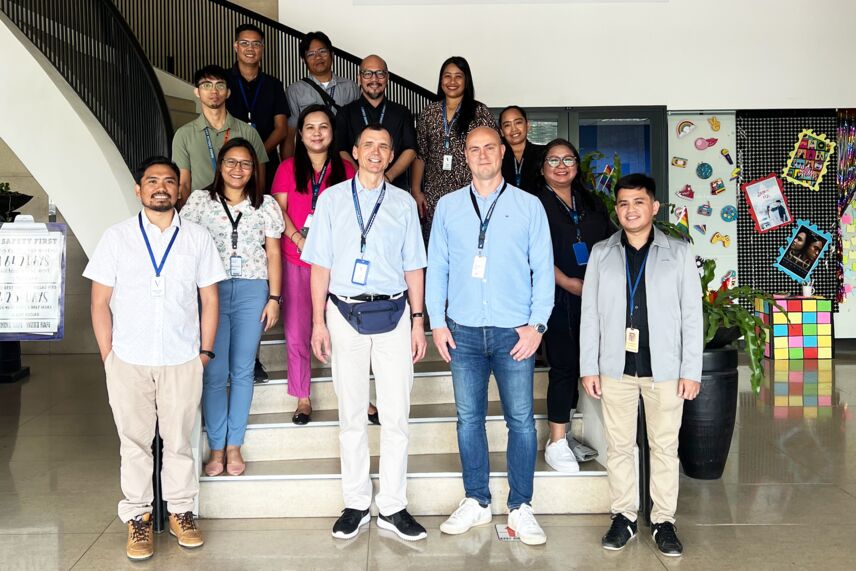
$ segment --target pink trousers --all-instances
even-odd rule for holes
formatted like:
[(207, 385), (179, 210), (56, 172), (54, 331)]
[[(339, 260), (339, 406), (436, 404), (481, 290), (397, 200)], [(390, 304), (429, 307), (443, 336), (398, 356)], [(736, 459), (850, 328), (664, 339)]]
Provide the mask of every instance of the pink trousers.
[(283, 274), (284, 297), (282, 307), (284, 330), (287, 347), (287, 368), (288, 394), (298, 398), (308, 398), (310, 394), (311, 360), (312, 305), (310, 291), (310, 268), (297, 265), (283, 260)]

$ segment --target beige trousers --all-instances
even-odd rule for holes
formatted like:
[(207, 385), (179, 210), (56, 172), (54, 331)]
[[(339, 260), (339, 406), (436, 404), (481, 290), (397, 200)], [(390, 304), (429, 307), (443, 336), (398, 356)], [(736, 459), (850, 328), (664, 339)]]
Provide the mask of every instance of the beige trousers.
[(340, 313), (332, 301), (328, 301), (326, 315), (327, 326), (331, 337), (331, 361), (333, 381), (338, 400), (340, 431), (340, 453), (344, 507), (362, 510), (368, 509), (371, 505), (373, 488), (370, 477), (367, 410), (370, 400), (370, 366), (375, 378), (376, 400), (381, 425), (380, 432), (379, 490), (375, 502), (380, 513), (388, 516), (406, 508), (407, 461), (408, 455), (410, 396), (413, 380), (413, 367), (411, 353), (411, 326), (409, 304), (405, 308), (404, 314), (394, 330), (383, 334), (363, 335), (356, 332)]
[(678, 440), (684, 400), (677, 395), (678, 380), (654, 382), (651, 377), (633, 377), (625, 375), (620, 379), (601, 376), (603, 422), (607, 441), (607, 466), (611, 500), (611, 513), (620, 513), (632, 521), (637, 519), (638, 491), (635, 458), (638, 400), (641, 393), (645, 407), (648, 441), (650, 449), (650, 494), (653, 504), (651, 519), (653, 523), (674, 522), (678, 496), (679, 480)]
[(121, 486), (124, 497), (118, 504), (118, 515), (122, 521), (126, 522), (152, 510), (153, 492), (153, 464), (152, 445), (157, 424), (163, 442), (163, 465), (161, 475), (164, 496), (171, 514), (192, 511), (199, 488), (192, 450), (191, 437), (201, 401), (203, 365), (198, 357), (181, 365), (157, 367), (134, 365), (122, 361), (111, 351), (105, 362), (106, 381), (109, 399), (120, 441), (121, 466), (120, 470)]

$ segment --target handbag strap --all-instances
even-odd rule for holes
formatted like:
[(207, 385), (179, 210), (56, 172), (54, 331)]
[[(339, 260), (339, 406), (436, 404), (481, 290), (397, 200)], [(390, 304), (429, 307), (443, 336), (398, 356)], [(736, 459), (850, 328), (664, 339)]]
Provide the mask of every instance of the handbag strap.
[(327, 107), (333, 107), (338, 112), (342, 107), (338, 104), (335, 101), (323, 88), (309, 78), (305, 77), (301, 80), (313, 88), (321, 97)]

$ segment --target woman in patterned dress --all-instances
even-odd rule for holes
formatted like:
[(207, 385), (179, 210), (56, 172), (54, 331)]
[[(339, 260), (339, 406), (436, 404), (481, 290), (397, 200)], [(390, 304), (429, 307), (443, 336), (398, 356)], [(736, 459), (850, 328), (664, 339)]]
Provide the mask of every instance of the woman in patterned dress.
[[(182, 219), (198, 223), (207, 229), (213, 238), (229, 278), (219, 283), (219, 320), (214, 346), (215, 358), (210, 361), (204, 372), (202, 402), (208, 441), (211, 452), (205, 471), (208, 476), (220, 475), (224, 470), (231, 475), (241, 475), (246, 467), (241, 453), (253, 392), (253, 375), (256, 352), (263, 330), (268, 330), (278, 321), (281, 299), (281, 276), (280, 237), (285, 227), (280, 207), (271, 196), (264, 195), (264, 188), (256, 182), (257, 157), (251, 143), (240, 137), (228, 141), (219, 152), (214, 180), (209, 190), (197, 190), (192, 193), (181, 212)], [(230, 377), (232, 381), (227, 392), (227, 381)]]
[(418, 156), (412, 167), (412, 192), (419, 208), (420, 215), (424, 220), (423, 233), (427, 245), (435, 206), (441, 197), (470, 183), (472, 176), (465, 159), (465, 143), (467, 135), (472, 129), (483, 126), (497, 128), (494, 117), (486, 106), (475, 99), (475, 92), (469, 65), (463, 57), (454, 56), (447, 59), (442, 65), (438, 83), (437, 100), (424, 108), (417, 121)]

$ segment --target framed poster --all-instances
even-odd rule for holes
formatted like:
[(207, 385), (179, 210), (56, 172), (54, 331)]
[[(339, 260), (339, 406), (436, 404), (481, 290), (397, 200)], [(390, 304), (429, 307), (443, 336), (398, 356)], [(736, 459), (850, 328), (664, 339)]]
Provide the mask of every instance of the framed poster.
[(792, 223), (793, 221), (788, 204), (783, 193), (783, 185), (781, 179), (774, 173), (766, 177), (742, 184), (741, 188), (744, 194), (757, 231), (761, 233), (767, 232)]
[(818, 190), (823, 177), (826, 173), (830, 158), (834, 151), (836, 143), (831, 141), (823, 134), (818, 134), (810, 129), (805, 129), (800, 133), (799, 138), (795, 144), (782, 174), (785, 179), (795, 184), (803, 186), (814, 191)]
[(773, 266), (798, 282), (803, 283), (809, 282), (811, 274), (815, 269), (826, 251), (830, 248), (832, 238), (830, 234), (822, 231), (808, 221), (798, 220), (797, 225), (789, 238), (788, 243), (780, 249), (779, 256)]

